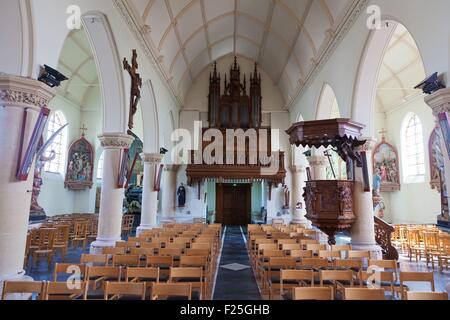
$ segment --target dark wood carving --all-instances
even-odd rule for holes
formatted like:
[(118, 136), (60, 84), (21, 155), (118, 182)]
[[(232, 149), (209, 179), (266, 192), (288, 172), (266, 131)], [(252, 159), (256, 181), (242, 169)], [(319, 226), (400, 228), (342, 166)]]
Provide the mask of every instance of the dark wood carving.
[(133, 50), (132, 62), (131, 66), (125, 57), (123, 63), (124, 70), (128, 71), (131, 78), (131, 89), (130, 100), (129, 121), (129, 125), (128, 123), (129, 130), (132, 130), (134, 126), (134, 116), (137, 111), (137, 106), (140, 100), (141, 96), (140, 90), (142, 86), (142, 79), (137, 71), (139, 66), (137, 60), (137, 51)]
[[(235, 57), (234, 64), (230, 67), (229, 78), (225, 76), (223, 89), (221, 85), (221, 76), (217, 70), (217, 64), (214, 62), (213, 71), (210, 75), (208, 103), (208, 112), (209, 128), (203, 128), (203, 137), (208, 130), (216, 130), (222, 134), (223, 140), (223, 158), (216, 154), (217, 150), (212, 154), (203, 151), (210, 149), (215, 141), (202, 141), (201, 150), (191, 152), (191, 160), (186, 169), (188, 185), (207, 179), (221, 181), (239, 180), (243, 182), (250, 182), (256, 179), (269, 181), (275, 186), (283, 184), (287, 173), (285, 167), (285, 156), (283, 152), (271, 153), (267, 150), (272, 150), (271, 141), (271, 128), (262, 127), (262, 110), (261, 77), (256, 64), (253, 72), (250, 76), (250, 91), (247, 87), (248, 82), (245, 74), (242, 83), (240, 67)], [(244, 135), (248, 132), (248, 137), (239, 143), (239, 139), (234, 136), (232, 140), (227, 139), (227, 129), (241, 130)], [(276, 172), (266, 173), (268, 168), (279, 167)]]
[(355, 182), (355, 165), (363, 169), (364, 188), (367, 193), (370, 189), (367, 164), (364, 151), (359, 151), (359, 147), (366, 143), (360, 140), (363, 125), (348, 119), (333, 119), (329, 120), (301, 122), (294, 124), (287, 132), (290, 137), (290, 143), (298, 146), (319, 148), (332, 146), (334, 150), (346, 163), (348, 180), (327, 180), (315, 181), (308, 178), (303, 196), (305, 200), (307, 213), (306, 217), (317, 227), (328, 235), (330, 244), (336, 244), (335, 233), (351, 228), (356, 218), (353, 209), (353, 194)]
[(225, 74), (223, 94), (221, 96), (221, 76), (217, 71), (217, 65), (215, 62), (213, 72), (210, 76), (210, 84), (208, 100), (209, 124), (209, 128), (257, 128), (261, 127), (262, 117), (261, 76), (258, 72), (256, 63), (254, 73), (250, 75), (250, 95), (248, 95), (246, 74), (244, 76), (243, 83), (241, 83), (241, 74), (240, 67), (237, 62), (237, 58), (235, 57), (234, 65), (230, 68), (229, 83)]
[(392, 234), (396, 229), (378, 217), (374, 217), (375, 221), (375, 236), (377, 244), (382, 248), (383, 258), (391, 260), (398, 260), (399, 256), (397, 249), (393, 246), (391, 240)]
[(307, 213), (306, 217), (317, 227), (327, 234), (329, 238), (329, 244), (336, 244), (335, 235), (336, 233), (350, 228), (356, 218), (353, 209), (353, 197), (354, 181), (330, 180), (323, 180), (321, 181), (307, 181), (303, 196), (305, 200)]

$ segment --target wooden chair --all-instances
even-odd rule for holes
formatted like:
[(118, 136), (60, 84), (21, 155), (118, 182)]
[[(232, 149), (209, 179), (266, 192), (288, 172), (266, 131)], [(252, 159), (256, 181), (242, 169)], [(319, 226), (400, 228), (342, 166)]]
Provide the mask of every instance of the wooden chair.
[(87, 238), (89, 229), (89, 223), (85, 221), (80, 221), (75, 223), (74, 228), (74, 233), (71, 237), (71, 243), (73, 247), (74, 247), (80, 243), (82, 243), (82, 247), (84, 251), (85, 250), (87, 242)]
[(203, 296), (207, 295), (206, 294), (207, 287), (209, 282), (212, 281), (212, 274), (209, 265), (208, 258), (205, 256), (182, 256), (180, 259), (180, 267), (198, 267), (202, 268), (203, 274)]
[(340, 251), (334, 251), (324, 250), (320, 250), (318, 254), (319, 259), (320, 258), (327, 259), (331, 261), (333, 261), (337, 259), (341, 258), (341, 255)]
[(406, 293), (406, 299), (409, 300), (445, 300), (445, 301), (449, 299), (448, 294), (449, 293), (443, 292), (411, 292), (411, 291)]
[(104, 300), (132, 300), (134, 299), (145, 300), (146, 294), (146, 283), (122, 282), (106, 282), (105, 285), (104, 296)]
[(36, 264), (41, 256), (47, 256), (48, 269), (50, 269), (54, 253), (54, 245), (56, 232), (56, 228), (43, 228), (39, 230), (39, 241), (38, 248), (32, 252), (32, 258), (33, 264)]
[(190, 283), (155, 283), (152, 288), (152, 300), (161, 300), (161, 298), (165, 298), (168, 300), (176, 300), (181, 299), (192, 300), (192, 287)]
[(202, 290), (203, 292), (203, 272), (202, 268), (184, 268), (178, 267), (180, 268), (170, 268), (170, 274), (169, 283), (190, 283), (193, 288), (198, 288), (200, 292), (199, 300), (203, 300)]
[(92, 281), (92, 289), (97, 290), (100, 286), (100, 285), (108, 281), (111, 282), (120, 282), (121, 278), (121, 274), (122, 272), (121, 267), (103, 266), (91, 266), (93, 267), (88, 267), (86, 279), (90, 284)]
[(351, 270), (320, 270), (320, 287), (329, 286), (334, 289), (335, 295), (339, 291), (343, 292), (345, 288), (352, 287), (354, 286), (354, 282), (353, 273)]
[(306, 244), (306, 250), (310, 250), (314, 252), (312, 253), (317, 256), (320, 251), (324, 251), (327, 250), (327, 245), (325, 244), (320, 244), (314, 243), (316, 244)]
[(88, 286), (87, 282), (80, 282), (72, 287), (66, 282), (47, 282), (45, 292), (45, 300), (87, 300), (87, 296)]
[(408, 290), (407, 286), (405, 286), (405, 282), (426, 282), (430, 283), (431, 291), (435, 292), (434, 272), (400, 272), (399, 276), (400, 278), (400, 293), (403, 300), (406, 298), (406, 293)]
[(295, 258), (297, 262), (301, 262), (303, 258), (313, 258), (313, 252), (310, 250), (291, 250), (290, 253), (290, 257)]
[(357, 288), (345, 288), (344, 295), (345, 300), (385, 300), (385, 296), (384, 289), (379, 289)]
[(45, 282), (31, 281), (4, 281), (3, 288), (1, 300), (21, 300), (26, 295), (31, 295), (29, 299), (33, 299), (33, 295), (37, 295), (36, 300), (43, 300), (45, 295)]
[(274, 289), (279, 289), (281, 281), (280, 272), (283, 270), (295, 269), (297, 267), (297, 263), (295, 259), (288, 257), (270, 257), (269, 262), (266, 269), (264, 269), (263, 278), (263, 288), (269, 288), (269, 299), (272, 300), (272, 293)]
[(298, 287), (293, 289), (293, 300), (334, 300), (334, 298), (333, 289), (329, 287), (323, 287), (319, 288), (315, 287)]
[(134, 224), (135, 216), (133, 215), (124, 215), (122, 219), (122, 234), (128, 235), (132, 232)]
[(53, 247), (54, 251), (60, 250), (61, 254), (61, 258), (64, 262), (65, 255), (66, 255), (69, 244), (69, 238), (70, 226), (68, 225), (60, 225), (56, 227), (56, 230), (55, 241)]
[[(80, 281), (85, 281), (86, 276), (87, 266), (84, 264), (57, 263), (56, 263), (54, 268), (53, 277), (53, 282), (64, 281), (66, 281), (68, 277), (76, 277), (72, 279), (75, 281), (77, 280)], [(58, 278), (60, 275), (64, 275), (63, 279)]]
[(122, 255), (126, 254), (126, 249), (123, 247), (116, 247), (114, 248), (111, 247), (107, 248), (103, 248), (102, 253), (108, 255)]
[(112, 260), (112, 266), (117, 267), (117, 266), (124, 267), (139, 267), (140, 265), (140, 256), (138, 255), (113, 255)]
[(440, 271), (443, 271), (445, 265), (446, 270), (448, 270), (449, 263), (450, 257), (450, 235), (445, 235), (440, 237), (440, 253), (437, 258), (438, 258), (438, 263)]
[(396, 295), (395, 294), (396, 285), (393, 273), (388, 271), (379, 271), (372, 270), (375, 272), (362, 271), (361, 269), (359, 276), (359, 283), (361, 288), (365, 286), (370, 289), (382, 288), (391, 292), (392, 296)]
[(80, 261), (81, 264), (84, 264), (92, 266), (96, 265), (105, 266), (108, 264), (109, 258), (108, 260), (108, 255), (104, 254), (82, 254)]
[(327, 259), (315, 258), (303, 258), (301, 262), (301, 266), (304, 267), (315, 269), (317, 269), (326, 268), (330, 266), (329, 262)]
[[(281, 270), (280, 273), (279, 289), (280, 293), (280, 298), (285, 298), (285, 300), (292, 300), (292, 294), (285, 297), (284, 292), (285, 289), (293, 289), (297, 287), (303, 286), (307, 286), (314, 287), (314, 272), (311, 270)], [(273, 288), (273, 284), (269, 286), (270, 290), (270, 295), (269, 300), (273, 297), (272, 291), (274, 287)]]
[(174, 265), (174, 258), (171, 256), (147, 256), (146, 259), (146, 267), (160, 268), (160, 273), (161, 281), (168, 281), (170, 273), (170, 269), (175, 266)]
[(357, 273), (362, 269), (363, 265), (362, 261), (361, 260), (343, 259), (338, 259), (333, 262), (335, 268), (340, 269), (341, 269), (345, 268), (350, 269)]

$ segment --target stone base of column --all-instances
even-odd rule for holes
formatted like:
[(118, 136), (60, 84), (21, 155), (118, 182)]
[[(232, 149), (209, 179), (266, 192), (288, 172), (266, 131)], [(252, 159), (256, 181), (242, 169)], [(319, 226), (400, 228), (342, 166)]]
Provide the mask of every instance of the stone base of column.
[(382, 254), (382, 250), (380, 246), (376, 244), (367, 244), (351, 243), (352, 247), (353, 250), (362, 251), (369, 251), (370, 253), (370, 258), (374, 260), (382, 260), (383, 258)]
[[(5, 281), (31, 281), (35, 280), (31, 277), (26, 275), (24, 270), (18, 274), (6, 276), (0, 276), (0, 296), (2, 295), (3, 291), (3, 286)], [(14, 294), (8, 295), (7, 299), (10, 300), (28, 300), (31, 298), (32, 294), (26, 293), (16, 293), (18, 294)]]
[(115, 247), (116, 243), (122, 241), (123, 240), (120, 238), (116, 239), (98, 239), (90, 244), (90, 253), (93, 254), (102, 254), (103, 250), (103, 248), (111, 248)]
[(136, 231), (136, 236), (138, 236), (142, 233), (146, 231), (148, 231), (158, 227), (157, 225), (151, 226), (153, 225), (142, 225), (138, 227)]

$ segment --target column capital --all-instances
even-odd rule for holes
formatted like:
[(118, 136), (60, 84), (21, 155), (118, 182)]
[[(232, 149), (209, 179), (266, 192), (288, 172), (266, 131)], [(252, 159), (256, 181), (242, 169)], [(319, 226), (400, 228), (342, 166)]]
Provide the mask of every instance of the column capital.
[(291, 165), (289, 168), (291, 172), (295, 174), (296, 173), (305, 173), (306, 171), (306, 166), (302, 165)]
[(0, 74), (0, 103), (9, 106), (27, 108), (31, 108), (37, 111), (44, 107), (48, 106), (50, 100), (56, 95), (56, 91), (42, 82), (29, 78), (22, 77), (5, 74)]
[(143, 153), (140, 155), (143, 162), (146, 163), (158, 165), (162, 162), (164, 156), (160, 154), (154, 153)]
[(165, 165), (164, 167), (164, 171), (173, 172), (177, 172), (179, 170), (180, 166), (181, 165), (175, 165), (171, 164), (169, 165)]
[(98, 136), (98, 137), (100, 141), (103, 148), (118, 149), (125, 149), (130, 148), (135, 138), (127, 134), (119, 133), (104, 133)]
[(365, 137), (360, 139), (361, 140), (366, 140), (366, 142), (358, 148), (358, 151), (362, 151), (369, 152), (373, 151), (378, 142), (377, 140), (371, 137)]
[(450, 88), (447, 88), (439, 90), (438, 91), (424, 98), (425, 103), (426, 103), (430, 106), (433, 111), (433, 113), (436, 117), (440, 113), (446, 112), (450, 112)]

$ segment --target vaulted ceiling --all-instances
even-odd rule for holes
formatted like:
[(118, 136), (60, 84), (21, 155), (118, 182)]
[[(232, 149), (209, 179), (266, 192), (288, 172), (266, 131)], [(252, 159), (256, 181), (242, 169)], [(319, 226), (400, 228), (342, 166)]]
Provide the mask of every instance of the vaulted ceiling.
[(422, 94), (422, 91), (413, 88), (425, 78), (425, 70), (419, 50), (412, 36), (403, 25), (390, 22), (391, 26), (383, 26), (385, 27), (394, 28), (392, 36), (385, 53), (378, 78), (376, 104), (380, 112), (388, 112), (394, 109), (400, 105)]
[(268, 74), (273, 82), (279, 86), (287, 104), (296, 96), (345, 21), (361, 0), (123, 0), (129, 10), (134, 21), (144, 38), (150, 45), (152, 52), (163, 70), (171, 87), (178, 98), (182, 102), (191, 85), (200, 73), (214, 61), (229, 54), (243, 56), (257, 62)]
[(84, 107), (86, 102), (86, 98), (91, 89), (99, 90), (99, 81), (96, 67), (92, 52), (85, 32), (83, 28), (80, 29), (72, 31), (66, 39), (59, 59), (58, 70), (64, 74), (69, 80), (62, 82), (62, 86), (58, 88), (58, 92), (79, 106)]

